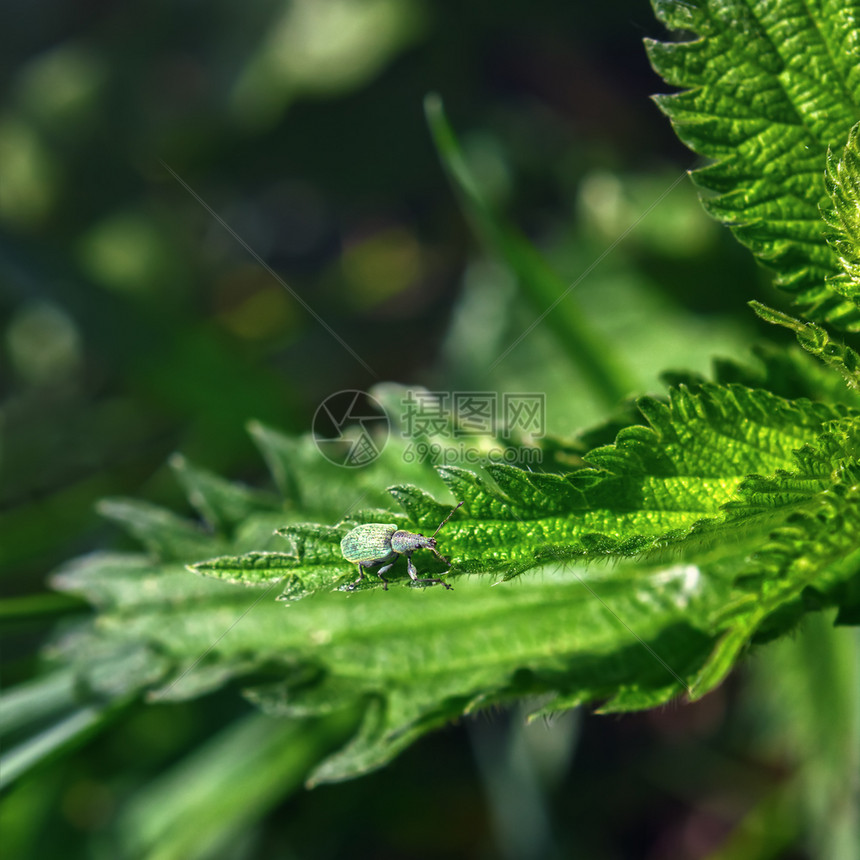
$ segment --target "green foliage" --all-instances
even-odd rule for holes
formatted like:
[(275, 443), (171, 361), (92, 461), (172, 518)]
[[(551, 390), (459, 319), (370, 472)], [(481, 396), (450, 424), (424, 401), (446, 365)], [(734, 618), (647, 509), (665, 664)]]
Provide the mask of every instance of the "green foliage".
[[(674, 556), (680, 549), (692, 553), (719, 532), (733, 530), (732, 542), (759, 540), (779, 517), (810, 504), (810, 498), (827, 487), (829, 471), (837, 459), (856, 455), (853, 449), (822, 453), (823, 463), (795, 451), (807, 439), (814, 439), (838, 419), (853, 424), (856, 412), (806, 401), (790, 401), (735, 385), (704, 385), (673, 390), (668, 403), (646, 398), (638, 406), (649, 426), (635, 425), (620, 431), (616, 443), (593, 450), (585, 456), (586, 467), (563, 475), (536, 473), (501, 464), (487, 465), (488, 479), (458, 467), (440, 467), (438, 471), (455, 498), (465, 502), (465, 509), (445, 528), (443, 548), (452, 561), (451, 578), (474, 573), (494, 573), (507, 580), (548, 561), (587, 561), (639, 557), (652, 564)], [(316, 588), (339, 589), (348, 581), (339, 541), (356, 522), (397, 522), (414, 530), (433, 530), (448, 508), (414, 486), (402, 485), (390, 488), (404, 512), (365, 511), (333, 527), (309, 524), (285, 526), (278, 532), (293, 542), (292, 552), (219, 558), (193, 565), (195, 571), (250, 584), (287, 579), (290, 596), (303, 596)], [(747, 478), (753, 472), (778, 475), (769, 487)], [(381, 587), (370, 581), (363, 588)]]
[[(217, 532), (207, 535), (167, 512), (123, 502), (106, 505), (104, 510), (144, 542), (154, 557), (99, 554), (72, 564), (54, 578), (57, 588), (83, 596), (99, 607), (98, 625), (86, 624), (55, 644), (55, 659), (71, 669), (90, 697), (185, 699), (238, 679), (262, 708), (279, 716), (304, 717), (349, 708), (364, 715), (352, 742), (314, 767), (313, 781), (341, 779), (381, 765), (427, 730), (469, 710), (529, 694), (543, 694), (542, 713), (602, 699), (606, 711), (653, 706), (683, 691), (700, 696), (720, 680), (749, 640), (785, 631), (811, 606), (831, 605), (856, 580), (856, 491), (853, 484), (860, 445), (856, 411), (732, 385), (675, 389), (666, 403), (647, 398), (638, 405), (648, 425), (633, 425), (586, 456), (586, 467), (565, 475), (532, 473), (502, 465), (487, 466), (488, 479), (462, 468), (439, 467), (439, 476), (465, 505), (446, 527), (443, 548), (451, 557), (456, 596), (440, 590), (394, 589), (386, 594), (370, 579), (353, 594), (338, 592), (355, 574), (339, 553), (339, 539), (357, 522), (395, 522), (416, 530), (434, 528), (449, 508), (412, 484), (395, 485), (390, 492), (403, 511), (363, 509), (335, 526), (296, 523), (277, 530), (287, 551), (251, 551), (190, 565), (205, 577), (190, 577), (181, 564), (207, 547), (241, 549), (248, 537), (272, 527), (272, 510), (248, 512), (239, 537)], [(248, 491), (222, 482), (189, 481), (185, 483), (200, 510), (239, 510)], [(284, 471), (294, 472), (285, 451), (305, 448), (267, 430), (266, 451), (279, 450)], [(542, 564), (545, 574), (493, 589), (481, 572), (508, 579)], [(582, 561), (629, 560), (619, 568), (582, 568)], [(285, 599), (307, 598), (290, 609), (272, 599), (279, 591)], [(314, 482), (313, 469), (301, 471), (303, 481)], [(266, 588), (237, 589), (234, 582)]]
[[(254, 714), (236, 722), (200, 748), (191, 756), (146, 787), (124, 811), (120, 828), (123, 835), (123, 856), (144, 856), (161, 860), (185, 860), (190, 857), (208, 857), (256, 820), (282, 796), (298, 788), (316, 760), (346, 735), (354, 716), (347, 712), (314, 720), (275, 720), (260, 714)], [(243, 793), (238, 803), (236, 793), (240, 785)]]
[[(388, 593), (319, 595), (288, 609), (271, 599), (273, 592), (239, 589), (209, 578), (190, 577), (176, 564), (151, 565), (141, 558), (98, 556), (82, 561), (62, 573), (57, 586), (97, 599), (101, 606), (98, 626), (86, 626), (55, 645), (56, 657), (73, 665), (81, 685), (95, 693), (116, 695), (137, 689), (160, 701), (193, 697), (240, 677), (254, 702), (280, 716), (307, 717), (355, 707), (363, 713), (361, 728), (348, 746), (316, 767), (315, 781), (338, 779), (378, 766), (427, 730), (462, 712), (528, 694), (545, 693), (544, 713), (594, 698), (610, 699), (607, 709), (638, 707), (664, 700), (680, 688), (674, 672), (689, 677), (694, 654), (701, 657), (709, 641), (694, 623), (703, 612), (714, 611), (713, 593), (700, 590), (696, 570), (681, 566), (644, 579), (639, 571), (590, 573), (584, 588), (581, 574), (558, 572), (522, 586), (492, 589), (482, 577), (461, 578), (456, 603), (442, 590), (393, 590)], [(649, 643), (671, 669), (654, 660), (636, 639)]]
[(860, 204), (860, 122), (852, 128), (845, 149), (837, 155), (829, 149), (827, 154), (825, 179), (832, 206), (823, 208), (822, 214), (828, 229), (827, 240), (837, 255), (842, 271), (830, 278), (829, 285), (833, 290), (858, 304), (860, 300)]
[[(586, 379), (600, 399), (610, 407), (630, 392), (631, 374), (612, 353), (607, 351), (589, 328), (570, 293), (576, 284), (566, 285), (547, 263), (534, 246), (502, 219), (485, 198), (469, 167), (452, 128), (445, 117), (441, 99), (435, 94), (425, 98), (425, 113), (440, 157), (454, 188), (459, 195), (465, 211), (493, 254), (500, 258), (515, 276), (524, 294), (540, 316), (538, 322), (546, 320), (571, 360), (583, 370)], [(538, 323), (533, 323), (503, 354), (494, 358), (494, 366), (504, 359)], [(599, 257), (580, 278), (584, 277), (601, 261)]]
[[(681, 370), (668, 377), (668, 393), (624, 404), (611, 421), (583, 436), (528, 444), (547, 455), (542, 472), (489, 461), (471, 469), (407, 455), (410, 441), (396, 433), (373, 464), (355, 471), (322, 459), (310, 437), (290, 437), (254, 421), (249, 429), (269, 468), (277, 495), (235, 484), (177, 457), (170, 462), (201, 524), (145, 502), (108, 498), (100, 510), (142, 545), (145, 553), (100, 552), (69, 563), (52, 578), (56, 590), (87, 600), (94, 613), (59, 631), (45, 655), (51, 673), (0, 698), (0, 725), (19, 740), (2, 761), (7, 780), (96, 729), (120, 710), (142, 700), (176, 703), (232, 686), (279, 724), (256, 716), (225, 735), (158, 789), (174, 798), (186, 779), (211, 788), (202, 802), (177, 808), (194, 823), (224, 805), (214, 845), (300, 779), (315, 783), (347, 779), (381, 766), (425, 733), (461, 715), (524, 697), (539, 697), (532, 714), (549, 714), (589, 702), (608, 712), (651, 708), (678, 696), (700, 698), (723, 680), (751, 645), (785, 636), (810, 612), (835, 609), (837, 623), (856, 624), (860, 615), (860, 356), (818, 322), (860, 330), (860, 155), (858, 149), (860, 6), (832, 1), (813, 7), (795, 0), (658, 2), (657, 15), (669, 26), (698, 34), (695, 42), (648, 44), (652, 60), (665, 79), (687, 91), (659, 100), (683, 140), (713, 163), (695, 173), (710, 211), (771, 267), (809, 321), (752, 303), (759, 317), (794, 331), (803, 350), (760, 349), (760, 366), (718, 361), (711, 381)], [(387, 593), (373, 576), (348, 591), (356, 572), (341, 554), (340, 541), (357, 523), (393, 523), (413, 531), (432, 532), (457, 501), (464, 503), (438, 537), (454, 589), (412, 588), (399, 559)], [(563, 300), (568, 293), (532, 248), (486, 205), (438, 103), (427, 106), (441, 156), (480, 231), (537, 302)], [(136, 850), (148, 849), (167, 832), (181, 857), (195, 829), (144, 796), (128, 814)], [(246, 806), (223, 804), (231, 780), (242, 780), (253, 767), (264, 772)], [(616, 398), (625, 384), (609, 359), (590, 378)], [(612, 346), (588, 341), (566, 351), (573, 362)], [(378, 392), (395, 426), (398, 389), (389, 385)], [(420, 573), (439, 574), (442, 564), (420, 550), (415, 557)], [(577, 338), (578, 326), (568, 316), (555, 325), (560, 338)], [(247, 762), (241, 751), (249, 743), (259, 747)]]
[(785, 327), (795, 332), (799, 343), (805, 350), (838, 372), (852, 389), (857, 390), (860, 386), (860, 356), (853, 348), (833, 339), (823, 327), (814, 323), (804, 322), (754, 301), (749, 304), (759, 316), (768, 322)]
[(698, 185), (709, 194), (704, 201), (709, 212), (732, 228), (733, 233), (776, 273), (776, 283), (791, 293), (805, 315), (853, 331), (860, 330), (860, 306), (855, 293), (836, 288), (832, 279), (839, 269), (841, 251), (821, 240), (824, 227), (818, 211), (826, 200), (824, 173), (828, 150), (841, 150), (860, 114), (860, 79), (858, 58), (860, 4), (836, 0), (811, 5), (797, 0), (783, 0), (751, 4), (738, 0), (653, 0), (656, 15), (670, 28), (696, 34), (696, 40), (678, 43), (646, 42), (652, 64), (666, 81), (685, 90), (675, 95), (657, 97), (658, 105), (668, 114), (679, 137), (692, 149), (712, 162), (692, 174)]

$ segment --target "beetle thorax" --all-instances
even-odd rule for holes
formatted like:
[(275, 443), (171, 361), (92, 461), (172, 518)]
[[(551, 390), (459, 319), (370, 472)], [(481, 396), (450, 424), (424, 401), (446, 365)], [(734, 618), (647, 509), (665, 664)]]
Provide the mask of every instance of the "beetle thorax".
[(413, 551), (417, 549), (425, 548), (434, 549), (436, 545), (435, 538), (425, 536), (421, 534), (414, 533), (404, 530), (398, 530), (391, 537), (391, 550), (400, 554)]

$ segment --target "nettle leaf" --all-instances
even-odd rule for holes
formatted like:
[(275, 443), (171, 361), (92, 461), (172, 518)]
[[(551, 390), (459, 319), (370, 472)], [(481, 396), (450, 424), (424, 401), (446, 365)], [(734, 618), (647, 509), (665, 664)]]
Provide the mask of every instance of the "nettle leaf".
[(227, 480), (207, 470), (202, 469), (194, 465), (181, 455), (175, 453), (170, 459), (170, 465), (183, 487), (191, 504), (212, 529), (227, 532), (244, 523), (255, 514), (264, 511), (278, 511), (283, 508), (279, 498)]
[(223, 546), (219, 537), (207, 532), (192, 521), (184, 519), (170, 511), (140, 500), (121, 498), (109, 498), (101, 501), (97, 508), (101, 515), (114, 521), (140, 542), (156, 557), (163, 561), (179, 560), (196, 556), (214, 546)]
[[(341, 780), (380, 766), (424, 733), (462, 714), (523, 697), (540, 697), (536, 715), (600, 701), (605, 712), (653, 707), (681, 693), (700, 697), (725, 675), (750, 641), (776, 636), (812, 608), (857, 601), (858, 463), (860, 437), (856, 410), (781, 397), (745, 386), (704, 384), (673, 390), (666, 403), (648, 397), (638, 404), (644, 423), (623, 428), (614, 443), (590, 451), (585, 467), (561, 476), (490, 464), (483, 474), (442, 466), (437, 474), (462, 506), (439, 534), (440, 550), (451, 556), (454, 590), (391, 588), (385, 593), (370, 579), (356, 592), (336, 592), (356, 576), (340, 553), (339, 539), (358, 522), (382, 522), (429, 532), (450, 512), (452, 505), (405, 481), (390, 489), (401, 510), (364, 507), (335, 524), (288, 522), (295, 510), (270, 511), (210, 478), (182, 481), (224, 530), (208, 532), (159, 510), (123, 503), (111, 512), (143, 540), (149, 555), (98, 553), (69, 564), (54, 577), (54, 587), (86, 597), (98, 613), (58, 636), (48, 653), (58, 672), (73, 673), (55, 707), (100, 712), (112, 702), (183, 700), (237, 683), (260, 708), (286, 719), (358, 713), (360, 722), (348, 743), (316, 765), (311, 782)], [(243, 543), (276, 517), (282, 519), (277, 545), (245, 553)], [(91, 729), (91, 720), (59, 724), (56, 747)], [(27, 742), (11, 753), (16, 774), (34, 760)], [(24, 707), (43, 714), (49, 710), (31, 696), (14, 703), (20, 726)], [(247, 522), (226, 527), (241, 497), (247, 501)], [(495, 588), (487, 586), (538, 567), (542, 570)], [(283, 469), (292, 469), (288, 445), (280, 445)], [(418, 569), (437, 572), (436, 561), (421, 558)], [(414, 474), (414, 464), (402, 463), (403, 476)], [(620, 562), (614, 566), (588, 564), (600, 559)], [(392, 582), (409, 583), (402, 569)]]
[[(225, 600), (222, 588), (180, 601), (171, 587), (159, 600), (160, 582), (149, 582), (147, 601), (101, 613), (97, 626), (57, 644), (56, 653), (74, 664), (86, 688), (110, 652), (122, 653), (144, 642), (159, 658), (160, 678), (147, 680), (152, 699), (171, 700), (199, 695), (231, 679), (245, 679), (254, 701), (275, 715), (300, 718), (358, 707), (365, 716), (352, 742), (317, 767), (313, 781), (341, 780), (381, 765), (425, 732), (461, 714), (524, 696), (542, 695), (541, 713), (568, 708), (573, 701), (605, 700), (607, 710), (656, 705), (683, 690), (709, 652), (710, 640), (697, 623), (719, 607), (719, 590), (705, 589), (695, 567), (678, 566), (647, 577), (632, 569), (592, 574), (548, 573), (524, 587), (487, 588), (487, 581), (472, 577), (458, 587), (459, 600), (449, 600), (453, 593), (432, 589), (356, 595), (317, 595), (287, 609), (282, 602), (253, 599), (254, 590), (232, 588), (233, 600)], [(198, 584), (225, 585), (200, 578)]]
[[(537, 475), (502, 466), (488, 467), (499, 489), (461, 470), (442, 470), (456, 498), (466, 498), (466, 510), (478, 523), (459, 525), (456, 518), (446, 539), (445, 551), (454, 554), (454, 569), (476, 570), (483, 566), (509, 578), (550, 559), (642, 557), (653, 562), (685, 552), (706, 551), (720, 531), (732, 531), (731, 540), (737, 545), (768, 529), (794, 506), (801, 506), (827, 484), (828, 468), (795, 453), (805, 441), (821, 432), (842, 411), (806, 401), (787, 401), (764, 392), (737, 387), (704, 386), (697, 390), (678, 389), (667, 404), (648, 399), (639, 403), (650, 427), (630, 427), (620, 433), (615, 444), (591, 452), (585, 459), (592, 467), (563, 476)], [(777, 475), (776, 484), (766, 496), (747, 477), (754, 473)], [(458, 552), (459, 531), (469, 529), (462, 554)]]
[(652, 64), (666, 81), (685, 90), (679, 94), (657, 97), (658, 105), (670, 118), (681, 141), (713, 162), (693, 173), (694, 181), (710, 194), (704, 205), (715, 217), (729, 225), (738, 238), (775, 271), (777, 284), (791, 293), (806, 316), (854, 331), (860, 330), (860, 310), (854, 293), (832, 280), (840, 271), (841, 248), (826, 244), (819, 207), (827, 201), (824, 175), (828, 149), (841, 150), (860, 114), (860, 4), (854, 0), (828, 0), (813, 5), (799, 0), (767, 0), (753, 4), (740, 0), (652, 0), (656, 14), (670, 29), (692, 32), (697, 39), (679, 43), (645, 41)]
[[(860, 472), (855, 466), (842, 470), (832, 489), (820, 494), (813, 509), (790, 516), (785, 525), (771, 533), (766, 543), (752, 555), (743, 574), (738, 576), (731, 597), (717, 612), (713, 620), (714, 629), (722, 632), (721, 638), (693, 686), (694, 696), (711, 689), (725, 677), (751, 640), (765, 641), (773, 638), (796, 624), (805, 612), (835, 605), (840, 606), (847, 616), (860, 602)], [(853, 441), (854, 464), (860, 447), (856, 435)], [(856, 616), (849, 621), (846, 616), (845, 623), (856, 623)]]
[[(450, 581), (468, 574), (493, 574), (505, 580), (549, 562), (641, 557), (653, 564), (676, 557), (681, 548), (687, 553), (707, 550), (720, 532), (729, 532), (735, 547), (757, 540), (792, 510), (801, 508), (828, 486), (832, 458), (815, 459), (803, 445), (821, 436), (836, 419), (855, 420), (850, 410), (803, 400), (791, 401), (741, 386), (702, 386), (674, 390), (667, 404), (647, 397), (638, 406), (649, 425), (622, 429), (614, 444), (596, 449), (585, 457), (586, 467), (563, 475), (536, 473), (501, 464), (487, 464), (484, 475), (451, 466), (437, 468), (455, 500), (465, 502), (437, 538), (442, 552), (451, 559)], [(285, 581), (284, 598), (299, 598), (319, 590), (341, 589), (356, 576), (340, 552), (340, 540), (358, 521), (388, 524), (426, 534), (434, 531), (452, 508), (414, 485), (400, 484), (389, 489), (403, 511), (364, 510), (334, 526), (294, 523), (277, 531), (292, 543), (289, 552), (217, 558), (192, 565), (194, 571), (250, 585)], [(428, 554), (419, 564), (432, 575), (444, 568)], [(363, 590), (383, 587), (371, 574), (360, 586)]]
[(310, 513), (320, 518), (341, 519), (362, 506), (382, 505), (389, 503), (385, 487), (398, 480), (416, 481), (437, 489), (445, 489), (429, 463), (417, 457), (404, 456), (407, 443), (402, 437), (394, 436), (387, 441), (379, 440), (380, 454), (375, 460), (360, 468), (351, 468), (322, 456), (311, 436), (290, 437), (257, 422), (250, 422), (249, 431), (261, 452), (284, 499), (287, 511), (300, 510), (306, 518)]
[(845, 148), (840, 152), (828, 151), (826, 163), (826, 183), (832, 206), (823, 209), (822, 214), (829, 229), (827, 240), (837, 255), (842, 271), (829, 279), (829, 284), (833, 290), (860, 305), (860, 122), (852, 128)]

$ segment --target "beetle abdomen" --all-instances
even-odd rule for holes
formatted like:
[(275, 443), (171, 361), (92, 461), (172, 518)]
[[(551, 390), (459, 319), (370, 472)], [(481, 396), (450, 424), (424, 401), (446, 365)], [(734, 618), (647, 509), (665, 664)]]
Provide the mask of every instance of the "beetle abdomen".
[(344, 558), (352, 562), (388, 561), (393, 554), (391, 546), (391, 536), (397, 530), (397, 526), (392, 524), (364, 524), (356, 527), (344, 536), (341, 542), (341, 548)]

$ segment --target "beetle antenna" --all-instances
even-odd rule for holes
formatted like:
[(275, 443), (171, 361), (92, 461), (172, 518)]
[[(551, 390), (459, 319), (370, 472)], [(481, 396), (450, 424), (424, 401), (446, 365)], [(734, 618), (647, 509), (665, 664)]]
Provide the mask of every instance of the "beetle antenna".
[(458, 505), (453, 508), (447, 516), (440, 524), (435, 531), (431, 537), (435, 537), (435, 536), (440, 530), (450, 519), (453, 515), (464, 503), (462, 500)]

